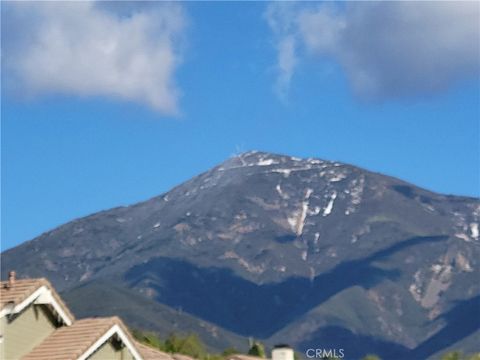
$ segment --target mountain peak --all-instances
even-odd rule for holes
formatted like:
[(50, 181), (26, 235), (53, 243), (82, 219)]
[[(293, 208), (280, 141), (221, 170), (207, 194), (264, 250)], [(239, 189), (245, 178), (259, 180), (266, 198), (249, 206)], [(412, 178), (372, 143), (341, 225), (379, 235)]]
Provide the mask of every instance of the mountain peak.
[(264, 151), (256, 150), (252, 150), (244, 152), (234, 155), (233, 158), (253, 159), (262, 160), (269, 158), (280, 162), (283, 161), (300, 161), (317, 160), (321, 160), (319, 159), (307, 158), (303, 158), (276, 153)]
[(340, 166), (340, 163), (323, 160), (315, 158), (302, 158), (280, 154), (254, 150), (234, 155), (221, 164), (217, 169), (222, 170), (226, 170), (247, 167), (270, 167), (287, 170), (297, 169), (306, 170), (317, 167), (325, 167), (329, 165)]
[[(321, 335), (339, 323), (345, 324), (345, 333), (379, 337), (386, 342), (409, 348), (417, 346), (439, 328), (435, 318), (448, 315), (454, 302), (463, 301), (467, 304), (480, 289), (471, 279), (478, 278), (480, 253), (479, 241), (480, 211), (477, 199), (449, 197), (429, 192), (402, 181), (341, 163), (310, 158), (299, 158), (259, 151), (249, 151), (235, 156), (163, 194), (142, 203), (106, 211), (68, 223), (16, 248), (6, 251), (2, 256), (2, 272), (16, 267), (29, 277), (49, 277), (58, 289), (65, 292), (88, 288), (98, 281), (114, 284), (127, 293), (132, 291), (146, 301), (184, 309), (188, 313), (238, 334), (282, 341), (275, 333), (298, 340), (293, 344), (299, 348), (323, 342)], [(360, 314), (369, 313), (380, 322), (361, 329), (350, 315), (352, 309)], [(383, 352), (386, 358), (426, 358), (422, 356), (392, 356)], [(305, 328), (313, 318), (317, 327)], [(418, 319), (419, 324), (413, 326), (409, 319)]]

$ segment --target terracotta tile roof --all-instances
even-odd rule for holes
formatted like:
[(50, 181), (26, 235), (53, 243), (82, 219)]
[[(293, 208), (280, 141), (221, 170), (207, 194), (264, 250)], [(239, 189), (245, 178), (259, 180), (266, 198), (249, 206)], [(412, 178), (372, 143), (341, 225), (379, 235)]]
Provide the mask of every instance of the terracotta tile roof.
[(56, 330), (46, 339), (42, 343), (36, 347), (28, 354), (21, 359), (23, 360), (71, 360), (76, 359), (83, 354), (102, 336), (115, 325), (119, 325), (126, 334), (130, 336), (123, 323), (118, 317), (111, 317), (107, 318), (88, 318), (75, 321), (74, 325), (61, 327)]
[(135, 346), (144, 360), (196, 360), (189, 356), (182, 354), (172, 353), (166, 353), (151, 347), (135, 341)]
[(195, 360), (195, 359), (187, 355), (174, 353), (175, 354), (171, 354), (172, 358), (175, 360)]
[(10, 304), (14, 306), (20, 304), (24, 301), (38, 289), (45, 285), (50, 290), (54, 298), (73, 323), (71, 326), (63, 326), (58, 328), (40, 344), (34, 348), (31, 352), (23, 357), (22, 360), (73, 360), (78, 358), (88, 350), (104, 335), (116, 324), (121, 328), (140, 355), (145, 360), (195, 360), (188, 356), (180, 354), (169, 354), (134, 341), (128, 330), (119, 317), (99, 318), (89, 318), (76, 320), (49, 281), (44, 278), (38, 279), (16, 279), (12, 286), (8, 281), (0, 281), (0, 310)]
[(42, 286), (46, 286), (51, 292), (53, 297), (62, 308), (62, 309), (73, 322), (75, 318), (48, 280), (44, 278), (39, 278), (37, 279), (16, 279), (13, 285), (9, 285), (9, 281), (4, 281), (0, 282), (0, 309), (2, 309), (9, 304), (17, 305), (26, 299), (38, 289)]
[(227, 357), (227, 360), (270, 360), (263, 358), (254, 356), (239, 354), (234, 354)]
[(135, 342), (135, 346), (138, 350), (144, 360), (173, 360), (172, 356), (169, 354), (155, 349), (149, 346), (142, 344), (138, 342)]
[(23, 280), (16, 280), (12, 286), (9, 286), (9, 281), (2, 281), (0, 284), (0, 305), (2, 309), (8, 303), (16, 304), (20, 303), (36, 290), (44, 284), (44, 279), (27, 279)]

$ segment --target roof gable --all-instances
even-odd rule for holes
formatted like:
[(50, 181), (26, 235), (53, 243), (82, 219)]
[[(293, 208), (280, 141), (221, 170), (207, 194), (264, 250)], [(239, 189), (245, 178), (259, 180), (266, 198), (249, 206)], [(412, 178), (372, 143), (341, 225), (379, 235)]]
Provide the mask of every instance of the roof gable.
[(86, 359), (94, 353), (114, 335), (124, 344), (135, 359), (140, 360), (142, 359), (129, 334), (122, 322), (118, 317), (111, 317), (109, 318), (89, 318), (76, 321), (73, 325), (60, 328), (56, 330), (46, 339), (41, 344), (36, 347), (27, 355), (21, 360), (66, 360), (75, 359), (82, 360)]
[(6, 281), (0, 282), (0, 318), (7, 315), (17, 314), (31, 304), (39, 304), (48, 305), (48, 308), (66, 325), (71, 325), (75, 319), (73, 315), (53, 287), (48, 280), (41, 278), (39, 279), (21, 279), (17, 280), (13, 283)]

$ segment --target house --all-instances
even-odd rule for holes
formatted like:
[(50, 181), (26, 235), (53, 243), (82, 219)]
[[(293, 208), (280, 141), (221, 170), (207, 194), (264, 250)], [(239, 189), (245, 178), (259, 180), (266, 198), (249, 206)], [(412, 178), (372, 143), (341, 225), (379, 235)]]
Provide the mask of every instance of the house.
[(47, 279), (16, 279), (15, 272), (10, 272), (8, 280), (0, 283), (0, 359), (11, 360), (143, 360), (193, 360), (185, 356), (165, 353), (136, 342), (119, 317), (76, 319)]

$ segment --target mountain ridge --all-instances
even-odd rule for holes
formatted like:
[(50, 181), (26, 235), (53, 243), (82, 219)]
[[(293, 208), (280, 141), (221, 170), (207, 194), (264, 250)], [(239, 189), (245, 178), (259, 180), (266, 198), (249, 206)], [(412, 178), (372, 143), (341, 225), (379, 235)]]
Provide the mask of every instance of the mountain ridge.
[[(338, 160), (326, 160), (316, 157), (299, 158), (299, 157), (278, 153), (274, 153), (262, 150), (250, 150), (230, 156), (226, 161), (237, 158), (254, 154), (263, 154), (276, 157), (288, 157), (300, 159), (310, 159), (339, 164), (352, 167), (373, 174), (378, 175), (408, 184), (413, 184), (413, 182), (400, 176), (386, 173), (351, 163)], [(95, 210), (87, 214), (75, 216), (75, 217), (68, 219), (63, 223), (61, 223), (43, 231), (32, 239), (25, 240), (9, 248), (3, 250), (3, 252), (10, 250), (12, 248), (19, 246), (44, 235), (68, 223), (73, 222), (113, 210), (126, 208), (131, 206), (150, 201), (163, 196), (180, 185), (177, 185), (157, 195), (154, 195), (139, 199), (131, 203), (121, 204), (103, 209)], [(445, 193), (422, 186), (414, 185), (417, 187), (432, 194), (448, 197), (464, 199), (470, 201), (477, 201), (479, 197), (465, 194)], [(222, 165), (216, 165), (209, 169), (192, 176), (193, 178), (204, 174)], [(189, 178), (180, 183), (188, 182)]]
[[(346, 344), (355, 344), (350, 353), (356, 357), (367, 351), (394, 358), (414, 349), (443, 328), (449, 329), (448, 322), (441, 317), (454, 307), (456, 301), (467, 301), (479, 293), (478, 277), (480, 204), (477, 198), (438, 194), (398, 179), (342, 163), (310, 158), (304, 159), (262, 152), (248, 152), (233, 157), (162, 194), (136, 204), (106, 210), (72, 221), (2, 254), (2, 273), (11, 268), (26, 276), (47, 276), (64, 294), (97, 281), (106, 281), (167, 306), (181, 307), (184, 311), (236, 334), (293, 343), (300, 351), (305, 346), (338, 338), (349, 339)], [(351, 303), (351, 297), (357, 297), (361, 307)], [(479, 333), (477, 323), (472, 334)]]

